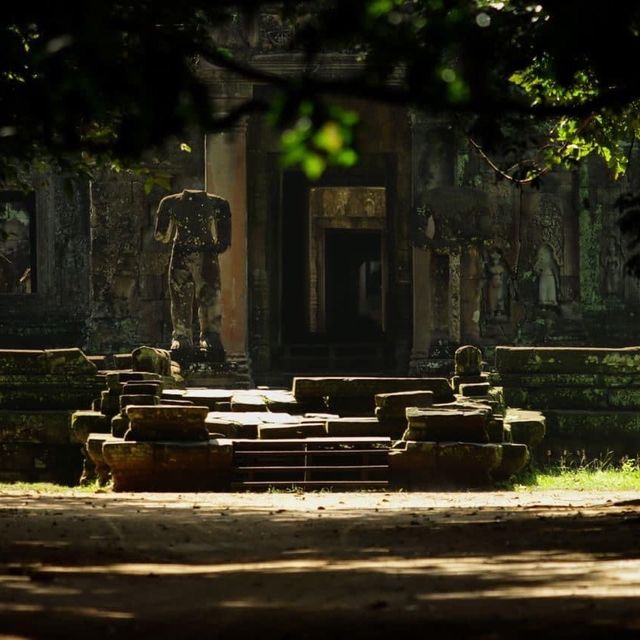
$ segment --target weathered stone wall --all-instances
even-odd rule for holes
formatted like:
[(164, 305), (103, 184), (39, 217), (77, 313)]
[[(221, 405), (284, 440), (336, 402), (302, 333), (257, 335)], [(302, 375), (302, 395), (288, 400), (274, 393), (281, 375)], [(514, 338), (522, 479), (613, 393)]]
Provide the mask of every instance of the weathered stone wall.
[[(92, 299), (88, 330), (87, 349), (93, 353), (111, 353), (121, 351), (130, 351), (141, 344), (168, 345), (170, 341), (171, 325), (169, 306), (168, 269), (171, 247), (154, 240), (155, 213), (159, 200), (170, 192), (155, 185), (147, 194), (144, 177), (130, 172), (104, 174), (91, 184), (91, 249), (90, 282)], [(170, 175), (171, 193), (187, 188), (203, 189), (203, 145), (201, 139), (195, 137), (191, 142), (192, 153), (181, 152), (177, 142), (168, 145), (161, 155), (162, 161), (154, 164), (154, 168)]]
[(588, 458), (606, 457), (613, 453), (618, 460), (623, 455), (635, 458), (640, 454), (640, 348), (560, 348), (498, 347), (496, 351), (496, 365), (504, 390), (504, 398), (508, 406), (540, 410), (546, 417), (547, 433), (537, 453), (539, 459), (544, 460), (550, 457), (557, 459), (566, 454), (584, 455)]
[[(537, 187), (521, 187), (499, 179), (493, 170), (447, 122), (418, 117), (414, 126), (414, 189), (416, 244), (431, 255), (432, 270), (423, 289), (431, 299), (426, 316), (432, 346), (447, 340), (490, 346), (498, 344), (584, 344), (621, 346), (639, 342), (635, 319), (640, 303), (640, 283), (623, 271), (627, 254), (616, 224), (619, 214), (614, 203), (621, 193), (640, 190), (640, 171), (634, 161), (625, 180), (615, 182), (600, 160), (592, 159), (574, 171), (556, 171), (544, 177)], [(444, 312), (437, 292), (445, 288), (448, 293)]]
[(89, 283), (90, 261), (89, 216), (89, 186), (86, 180), (57, 176), (34, 176), (35, 206), (36, 223), (35, 262), (37, 285), (35, 292), (27, 294), (1, 294), (0, 299), (0, 348), (16, 348), (81, 346), (85, 339), (87, 318), (90, 312), (90, 292)]

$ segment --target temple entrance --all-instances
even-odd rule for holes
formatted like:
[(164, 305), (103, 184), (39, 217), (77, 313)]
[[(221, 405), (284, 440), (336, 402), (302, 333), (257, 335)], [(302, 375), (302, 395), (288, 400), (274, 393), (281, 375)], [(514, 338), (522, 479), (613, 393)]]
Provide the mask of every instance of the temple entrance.
[[(327, 186), (313, 187), (290, 180), (285, 184), (285, 223), (283, 227), (286, 251), (282, 253), (282, 341), (278, 361), (283, 372), (328, 372), (367, 375), (389, 371), (394, 356), (389, 347), (387, 319), (388, 293), (388, 258), (387, 189), (380, 186)], [(306, 210), (303, 216), (300, 212), (303, 206)]]
[(359, 342), (380, 339), (384, 328), (384, 316), (382, 270), (382, 234), (378, 231), (366, 231), (335, 229), (327, 229), (325, 233), (324, 279), (325, 283), (324, 317), (327, 336), (330, 340)]

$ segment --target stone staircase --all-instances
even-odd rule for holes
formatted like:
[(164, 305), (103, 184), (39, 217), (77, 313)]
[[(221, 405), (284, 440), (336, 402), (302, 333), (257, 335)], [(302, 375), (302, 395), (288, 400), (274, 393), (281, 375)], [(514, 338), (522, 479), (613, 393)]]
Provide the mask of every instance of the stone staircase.
[(345, 490), (354, 489), (386, 489), (389, 483), (389, 451), (391, 444), (390, 438), (382, 437), (338, 438), (325, 437), (321, 438), (265, 440), (234, 440), (232, 489), (238, 491), (247, 490), (288, 489), (297, 488), (306, 489), (337, 488)]

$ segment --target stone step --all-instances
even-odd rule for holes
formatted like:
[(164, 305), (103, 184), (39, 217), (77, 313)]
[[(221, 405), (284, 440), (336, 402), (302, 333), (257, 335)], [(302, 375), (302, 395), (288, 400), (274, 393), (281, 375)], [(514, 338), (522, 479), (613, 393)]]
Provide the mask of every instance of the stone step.
[(468, 443), (488, 443), (489, 439), (487, 429), (488, 417), (486, 412), (471, 408), (448, 409), (428, 408), (407, 408), (406, 413), (408, 426), (402, 440), (412, 441), (447, 442), (458, 441)]
[(336, 486), (343, 488), (362, 488), (364, 482), (369, 487), (386, 487), (388, 483), (388, 453), (390, 442), (389, 438), (309, 438), (302, 440), (286, 439), (254, 442), (234, 441), (234, 487), (241, 489), (256, 489), (271, 486), (281, 487), (285, 486), (314, 488)]

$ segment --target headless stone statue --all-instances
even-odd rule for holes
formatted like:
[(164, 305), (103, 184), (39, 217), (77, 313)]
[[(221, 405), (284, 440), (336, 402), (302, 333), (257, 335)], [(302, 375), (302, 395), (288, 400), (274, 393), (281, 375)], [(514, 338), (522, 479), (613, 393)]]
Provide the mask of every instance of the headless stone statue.
[(162, 199), (158, 207), (155, 231), (155, 239), (167, 243), (173, 240), (173, 245), (169, 270), (169, 280), (172, 324), (173, 328), (171, 350), (193, 350), (192, 319), (194, 296), (197, 305), (200, 329), (199, 346), (215, 359), (224, 360), (224, 351), (220, 338), (221, 313), (220, 300), (220, 273), (218, 256), (231, 245), (231, 217), (229, 203), (221, 197), (198, 190), (185, 190)]

